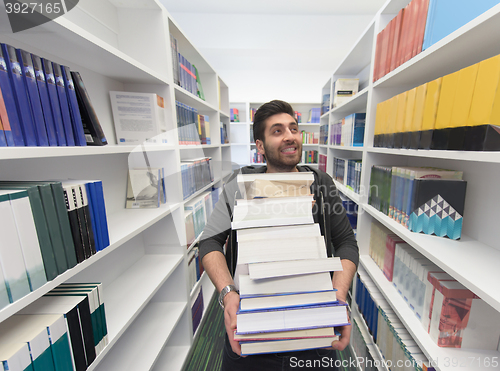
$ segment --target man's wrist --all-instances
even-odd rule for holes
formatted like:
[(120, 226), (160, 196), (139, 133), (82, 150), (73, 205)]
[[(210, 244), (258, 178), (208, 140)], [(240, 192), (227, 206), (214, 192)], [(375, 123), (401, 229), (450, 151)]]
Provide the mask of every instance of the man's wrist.
[(239, 292), (237, 288), (233, 285), (227, 285), (221, 290), (218, 300), (220, 305), (224, 310), (225, 305), (224, 304), (224, 299), (230, 292), (234, 292), (239, 295)]

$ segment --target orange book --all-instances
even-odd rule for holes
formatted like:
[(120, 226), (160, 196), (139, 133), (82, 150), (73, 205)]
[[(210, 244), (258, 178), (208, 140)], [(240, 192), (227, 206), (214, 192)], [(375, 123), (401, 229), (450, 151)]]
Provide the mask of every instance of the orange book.
[(404, 56), (402, 64), (412, 58), (414, 40), (415, 38), (416, 27), (418, 15), (419, 0), (412, 0), (409, 5), (409, 9), (411, 14), (409, 18), (408, 32), (406, 40)]
[(422, 46), (425, 32), (425, 28), (427, 19), (428, 8), (429, 4), (429, 0), (420, 0), (419, 12), (416, 29), (415, 35), (415, 39), (412, 56), (419, 54), (422, 50)]
[(379, 78), (382, 78), (385, 74), (385, 68), (387, 61), (388, 52), (389, 34), (389, 29), (387, 26), (382, 32), (382, 44), (379, 69), (380, 68), (379, 74)]
[(380, 63), (380, 57), (381, 51), (382, 45), (381, 47), (382, 39), (382, 31), (377, 34), (376, 49), (374, 64), (373, 78), (373, 82), (374, 82), (379, 79)]
[(393, 18), (389, 23), (386, 28), (389, 32), (388, 43), (387, 56), (384, 75), (388, 74), (391, 70), (392, 49), (393, 47), (395, 32), (396, 18)]
[(404, 9), (401, 9), (395, 19), (395, 27), (393, 43), (392, 50), (391, 62), (390, 67), (390, 71), (391, 71), (398, 67), (398, 60), (397, 60), (399, 44), (400, 42), (402, 25), (403, 15)]
[(407, 38), (408, 38), (409, 28), (411, 20), (411, 8), (410, 10), (411, 3), (409, 3), (404, 9), (404, 13), (401, 33), (401, 37), (398, 50), (398, 66), (404, 63), (404, 59), (405, 55)]

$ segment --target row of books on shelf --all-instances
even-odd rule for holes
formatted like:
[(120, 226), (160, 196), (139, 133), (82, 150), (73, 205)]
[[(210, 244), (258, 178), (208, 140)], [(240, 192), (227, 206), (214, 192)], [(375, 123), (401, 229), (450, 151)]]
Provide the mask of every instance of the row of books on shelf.
[(463, 172), (429, 167), (396, 167), (374, 165), (371, 170), (369, 198), (368, 203), (411, 231), (435, 235), (452, 239), (460, 239), (461, 235), (467, 183), (463, 178)]
[(187, 247), (189, 247), (202, 233), (206, 223), (212, 212), (215, 205), (218, 200), (219, 192), (219, 188), (212, 187), (212, 189), (203, 193), (189, 201), (184, 205), (185, 215), (186, 235)]
[(179, 52), (177, 39), (171, 34), (170, 35), (173, 69), (174, 83), (203, 100), (205, 100), (204, 94), (199, 74), (197, 68), (191, 63)]
[(210, 126), (209, 117), (208, 115), (199, 115), (197, 109), (177, 101), (176, 102), (177, 124), (178, 130), (179, 144), (211, 144)]
[(258, 152), (256, 148), (250, 150), (250, 163), (253, 164), (265, 164), (266, 162), (266, 161), (263, 155)]
[[(398, 13), (377, 36), (373, 81), (376, 81), (417, 55), (422, 51), (427, 49), (438, 41), (445, 37), (497, 4), (497, 0), (488, 0), (479, 2), (444, 0), (412, 0), (405, 8), (401, 9)], [(454, 17), (449, 17), (450, 12), (454, 12)]]
[[(321, 109), (320, 107), (316, 108), (311, 108), (309, 111), (309, 115), (307, 123), (320, 123)], [(298, 123), (301, 123), (301, 116), (297, 117), (299, 118), (295, 117)]]
[[(352, 329), (350, 341), (350, 347), (346, 348), (342, 353), (341, 359), (346, 360), (343, 365), (343, 371), (359, 371), (360, 369), (363, 371), (378, 371), (381, 362), (378, 360), (376, 351), (374, 349), (375, 345), (372, 339), (365, 339), (360, 328), (364, 324), (358, 324), (359, 319), (353, 318), (351, 319), (352, 325)], [(351, 347), (354, 352), (353, 353), (350, 349)], [(355, 362), (352, 361), (354, 358)]]
[(386, 228), (375, 221), (371, 224), (370, 246), (369, 251), (371, 256), (419, 320), (434, 343), (441, 347), (462, 348), (471, 348), (487, 350), (497, 350), (500, 338), (500, 314), (493, 308), (472, 292), (417, 251), (396, 235), (392, 233)]
[(379, 349), (384, 359), (385, 364), (392, 368), (419, 371), (434, 371), (433, 362), (436, 360), (429, 360), (421, 350), (410, 334), (394, 312), (389, 304), (375, 286), (375, 284), (364, 270), (359, 270), (356, 277), (356, 284), (355, 299), (361, 314), (375, 343)]
[(362, 166), (362, 160), (347, 159), (334, 157), (333, 160), (333, 167), (332, 178), (336, 180), (354, 192), (359, 194), (360, 189), (360, 185)]
[(320, 113), (322, 115), (328, 112), (330, 108), (330, 95), (329, 93), (327, 94), (323, 94), (322, 99), (322, 101)]
[(351, 99), (355, 95), (358, 93), (359, 85), (359, 78), (338, 78), (333, 84), (333, 98), (331, 104), (331, 108), (339, 107)]
[(230, 122), (240, 122), (239, 113), (239, 109), (235, 108), (230, 108)]
[(257, 109), (253, 108), (250, 108), (250, 122), (254, 122), (255, 112), (256, 114)]
[(76, 71), (72, 71), (67, 67), (30, 53), (22, 49), (17, 49), (10, 45), (2, 43), (0, 50), (0, 146), (70, 146), (105, 145), (107, 142), (80, 74)]
[(0, 310), (42, 286), (67, 270), (75, 266), (109, 245), (109, 239), (106, 214), (101, 181), (30, 182), (2, 181), (0, 185), (0, 226), (3, 242), (0, 246)]
[(340, 146), (363, 146), (364, 141), (364, 137), (366, 117), (366, 113), (355, 113), (347, 116), (334, 122), (331, 127), (330, 138), (330, 144)]
[(319, 133), (317, 132), (307, 132), (304, 130), (301, 131), (302, 137), (302, 143), (305, 144), (319, 144)]
[(205, 157), (203, 158), (184, 160), (181, 161), (181, 175), (183, 191), (183, 199), (187, 198), (201, 189), (214, 181), (214, 174), (211, 157)]
[(500, 151), (499, 116), (500, 104), (498, 87), (500, 80), (500, 55), (493, 57), (424, 84), (395, 96), (377, 105), (374, 142), (376, 147), (446, 150), (487, 151)]
[(202, 316), (203, 318), (204, 309), (203, 290), (201, 285), (199, 285), (191, 300), (192, 325), (193, 327), (193, 336), (201, 323)]
[(60, 285), (7, 319), (0, 323), (0, 364), (6, 370), (31, 370), (56, 371), (60, 370), (77, 371), (83, 371), (87, 369), (108, 343), (108, 334), (106, 322), (102, 284), (98, 283), (65, 283)]
[(302, 152), (301, 163), (304, 164), (317, 164), (318, 162), (318, 151), (316, 150), (303, 150)]
[[(324, 238), (321, 234), (319, 224), (313, 222), (312, 207), (313, 195), (302, 195), (301, 189), (308, 189), (314, 180), (313, 173), (291, 173), (285, 178), (271, 174), (239, 174), (237, 180), (243, 199), (238, 200), (234, 208), (232, 227), (237, 233), (238, 249), (238, 263), (235, 283), (240, 289), (240, 307), (237, 313), (237, 326), (234, 337), (240, 342), (243, 355), (330, 347), (332, 342), (338, 338), (333, 326), (349, 325), (345, 304), (337, 300), (336, 292), (333, 288), (329, 272), (342, 269), (339, 258), (328, 258)], [(274, 194), (288, 195), (288, 197), (273, 197)]]
[(229, 142), (229, 138), (228, 125), (225, 123), (221, 121), (220, 124), (220, 130), (221, 144), (228, 144)]

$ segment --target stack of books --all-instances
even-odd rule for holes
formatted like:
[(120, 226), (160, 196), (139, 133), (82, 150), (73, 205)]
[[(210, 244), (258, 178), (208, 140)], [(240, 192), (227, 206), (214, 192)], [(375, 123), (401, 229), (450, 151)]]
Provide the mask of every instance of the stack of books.
[(2, 43), (0, 49), (0, 146), (67, 146), (106, 145), (107, 142), (80, 74), (64, 66), (21, 49), (17, 49), (10, 45)]
[(2, 181), (0, 185), (0, 233), (4, 242), (0, 246), (0, 309), (34, 291), (63, 272), (88, 258), (109, 245), (109, 237), (101, 182), (83, 181), (51, 182), (14, 182)]
[(200, 77), (196, 66), (188, 61), (179, 51), (177, 39), (170, 33), (173, 73), (174, 83), (201, 99), (205, 100), (204, 94)]
[(237, 181), (244, 199), (237, 200), (234, 210), (232, 228), (237, 230), (238, 250), (238, 262), (235, 279), (240, 291), (240, 308), (237, 314), (237, 327), (234, 338), (240, 342), (243, 355), (311, 349), (330, 346), (338, 337), (334, 331), (334, 326), (349, 325), (345, 303), (337, 301), (329, 272), (342, 269), (340, 258), (327, 258), (325, 240), (321, 235), (319, 225), (314, 223), (312, 213), (313, 197), (310, 193), (310, 186), (314, 179), (313, 173), (254, 174), (238, 175)]
[(239, 110), (236, 108), (230, 108), (230, 122), (240, 122), (239, 114)]
[(176, 112), (179, 144), (188, 145), (211, 144), (210, 119), (208, 115), (204, 115), (198, 114), (198, 110), (176, 100)]

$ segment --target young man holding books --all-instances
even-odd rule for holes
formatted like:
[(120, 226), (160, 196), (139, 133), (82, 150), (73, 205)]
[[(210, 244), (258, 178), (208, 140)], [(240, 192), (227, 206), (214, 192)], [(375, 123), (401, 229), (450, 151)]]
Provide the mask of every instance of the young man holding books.
[[(344, 302), (359, 262), (359, 251), (353, 232), (331, 177), (325, 173), (306, 166), (297, 166), (302, 157), (302, 137), (292, 107), (286, 102), (275, 100), (262, 105), (257, 111), (254, 120), (254, 135), (258, 152), (265, 156), (268, 165), (256, 168), (249, 166), (236, 171), (227, 182), (201, 237), (200, 248), (200, 255), (204, 267), (219, 293), (219, 301), (224, 309), (224, 316), (227, 335), (225, 344), (222, 371), (252, 370), (286, 370), (300, 366), (312, 369), (311, 365), (323, 370), (334, 369), (335, 350), (342, 350), (349, 344), (351, 329), (350, 325), (336, 328), (340, 333), (340, 340), (332, 342), (332, 348), (272, 354), (265, 354), (242, 357), (240, 344), (234, 340), (234, 331), (236, 327), (236, 315), (239, 305), (240, 297), (233, 280), (235, 274), (237, 255), (235, 232), (231, 230), (231, 219), (235, 198), (240, 198), (235, 176), (240, 172), (244, 174), (251, 173), (313, 171), (315, 180), (311, 187), (311, 191), (314, 195), (313, 217), (315, 222), (320, 224), (322, 232), (325, 236), (327, 249), (331, 248), (329, 254), (340, 257), (343, 270), (334, 273), (332, 283), (337, 292), (337, 298)], [(225, 254), (223, 247), (228, 239)]]

